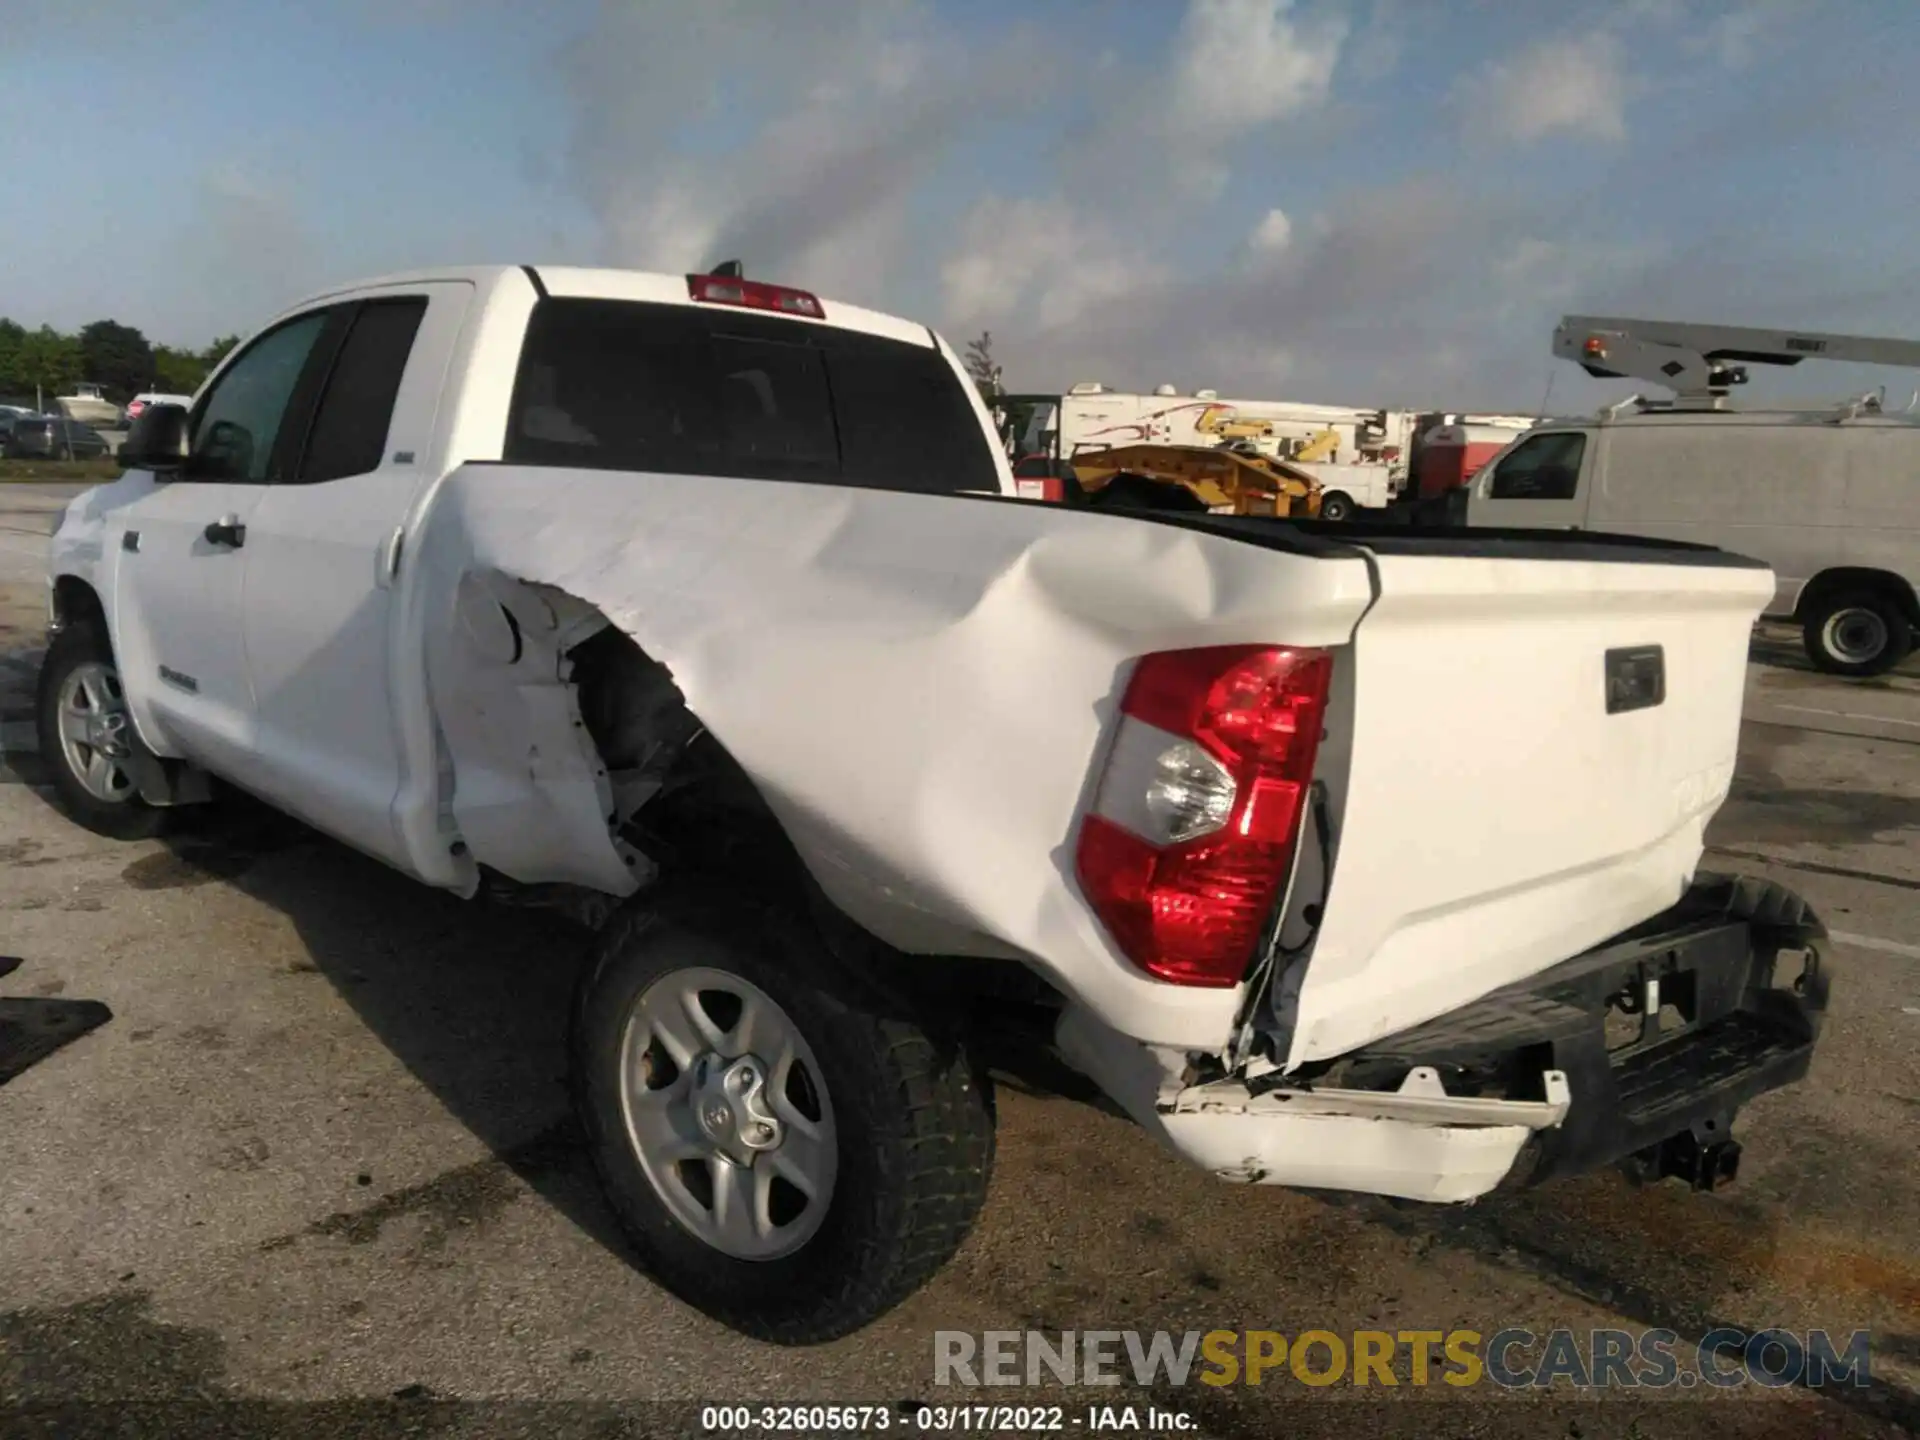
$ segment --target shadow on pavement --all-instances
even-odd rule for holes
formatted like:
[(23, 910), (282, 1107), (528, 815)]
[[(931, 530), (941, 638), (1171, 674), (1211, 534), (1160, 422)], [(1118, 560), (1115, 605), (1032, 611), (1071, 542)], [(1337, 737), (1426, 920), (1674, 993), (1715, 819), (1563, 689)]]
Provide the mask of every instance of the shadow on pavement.
[(294, 967), (323, 975), (375, 1036), (495, 1158), (374, 1199), (370, 1205), (314, 1220), (307, 1232), (361, 1238), (395, 1215), (412, 1212), (450, 1224), (469, 1220), (509, 1199), (509, 1171), (607, 1248), (631, 1259), (572, 1126), (566, 1085), (568, 1006), (592, 936), (553, 915), (467, 901), (426, 887), (249, 800), (230, 796), (169, 838), (166, 849), (131, 862), (122, 878), (132, 887), (157, 891), (223, 881), (292, 920), (307, 958)]

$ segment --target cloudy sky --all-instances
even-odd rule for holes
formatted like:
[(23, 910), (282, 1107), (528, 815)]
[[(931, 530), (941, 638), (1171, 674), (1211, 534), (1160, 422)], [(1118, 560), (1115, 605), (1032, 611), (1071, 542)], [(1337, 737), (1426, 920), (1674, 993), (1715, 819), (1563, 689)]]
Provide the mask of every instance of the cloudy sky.
[[(650, 0), (140, 0), (7, 0), (0, 17), (0, 127), (11, 161), (0, 195), (0, 314), (67, 327), (108, 315), (181, 345), (252, 326), (277, 307), (332, 280), (433, 263), (538, 260), (682, 269), (737, 255), (752, 273), (933, 321), (955, 341), (990, 327), (1010, 384), (1041, 390), (1081, 380), (1349, 403), (1533, 409), (1582, 407), (1613, 394), (1546, 353), (1554, 321), (1567, 310), (1920, 337), (1919, 5), (1910, 0)], [(1920, 372), (1873, 375), (1828, 365), (1772, 390), (1825, 396), (1886, 379), (1904, 404)]]

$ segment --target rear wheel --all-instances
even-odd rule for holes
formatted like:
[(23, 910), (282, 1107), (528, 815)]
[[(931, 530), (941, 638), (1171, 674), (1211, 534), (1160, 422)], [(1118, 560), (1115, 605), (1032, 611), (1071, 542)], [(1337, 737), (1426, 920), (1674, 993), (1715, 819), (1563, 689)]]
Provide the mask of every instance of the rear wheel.
[(647, 1268), (681, 1298), (742, 1332), (779, 1344), (829, 1341), (863, 1327), (911, 1295), (959, 1248), (983, 1203), (993, 1156), (992, 1107), (984, 1078), (958, 1043), (942, 1040), (829, 961), (807, 920), (689, 894), (637, 902), (610, 924), (577, 1000), (573, 1042), (576, 1103), (607, 1194)]
[(1846, 591), (1823, 599), (1810, 608), (1803, 626), (1804, 647), (1814, 666), (1829, 673), (1858, 677), (1872, 676), (1886, 672), (1904, 660), (1913, 648), (1912, 626), (1895, 596), (1883, 590)]
[(116, 839), (141, 839), (159, 834), (169, 819), (167, 810), (148, 805), (139, 795), (130, 762), (145, 753), (134, 728), (108, 639), (93, 621), (74, 621), (53, 637), (40, 672), (36, 709), (37, 742), (62, 810), (89, 830)]
[(1319, 518), (1330, 521), (1347, 521), (1353, 517), (1355, 506), (1351, 498), (1342, 492), (1332, 492), (1322, 496)]

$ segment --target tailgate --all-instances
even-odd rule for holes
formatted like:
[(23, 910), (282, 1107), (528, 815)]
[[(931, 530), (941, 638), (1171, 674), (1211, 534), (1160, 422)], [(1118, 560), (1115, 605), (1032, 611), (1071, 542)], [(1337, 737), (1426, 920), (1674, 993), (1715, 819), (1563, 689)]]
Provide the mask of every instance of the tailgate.
[[(1353, 648), (1353, 716), (1346, 776), (1329, 778), (1337, 821), (1333, 878), (1292, 1017), (1289, 1065), (1331, 1057), (1459, 1007), (1492, 990), (1559, 962), (1676, 902), (1701, 855), (1703, 828), (1725, 797), (1734, 770), (1750, 628), (1773, 591), (1767, 568), (1716, 551), (1679, 554), (1537, 543), (1530, 559), (1503, 545), (1447, 554), (1441, 544), (1388, 546), (1373, 554), (1379, 598), (1359, 625)], [(1652, 648), (1657, 647), (1665, 694), (1646, 704)]]

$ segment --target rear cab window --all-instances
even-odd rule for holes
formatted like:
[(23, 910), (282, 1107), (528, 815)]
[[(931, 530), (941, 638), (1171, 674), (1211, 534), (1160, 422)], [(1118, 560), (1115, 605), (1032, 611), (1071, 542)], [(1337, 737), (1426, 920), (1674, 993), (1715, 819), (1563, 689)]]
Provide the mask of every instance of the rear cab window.
[(530, 320), (509, 415), (503, 458), (512, 463), (778, 480), (933, 493), (1000, 490), (996, 456), (960, 377), (938, 349), (925, 345), (781, 317), (657, 303), (550, 297), (539, 302)]
[(316, 483), (370, 473), (380, 466), (405, 369), (428, 304), (424, 296), (360, 301), (330, 368), (295, 479), (301, 483)]

